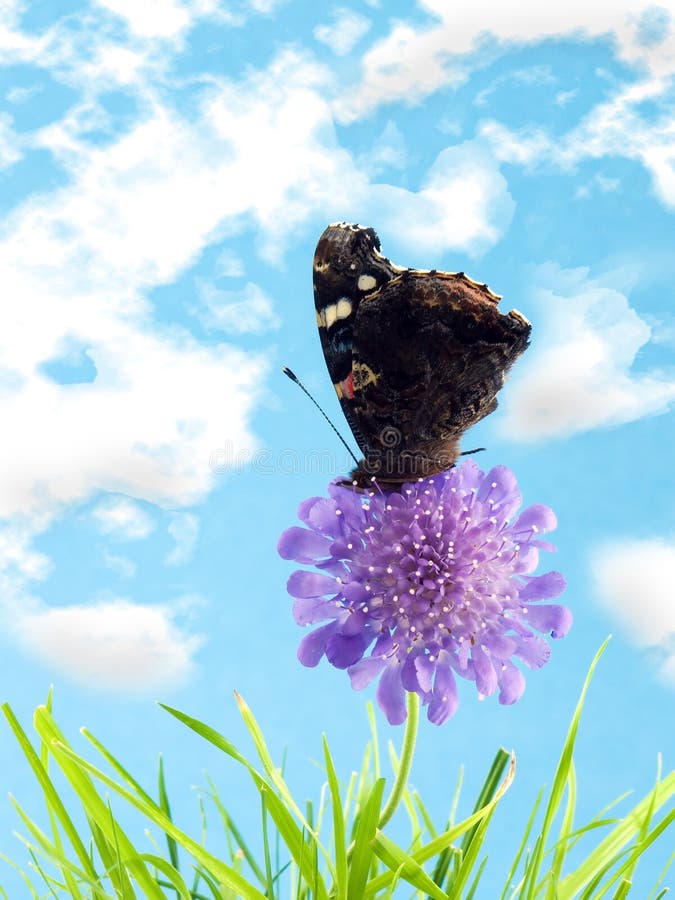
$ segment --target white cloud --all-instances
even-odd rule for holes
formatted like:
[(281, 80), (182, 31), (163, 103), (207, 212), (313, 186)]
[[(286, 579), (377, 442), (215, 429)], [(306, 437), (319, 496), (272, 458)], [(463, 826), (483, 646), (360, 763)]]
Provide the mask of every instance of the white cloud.
[(91, 515), (97, 527), (103, 534), (110, 535), (119, 540), (136, 540), (146, 538), (155, 528), (155, 522), (138, 504), (127, 498), (111, 498), (97, 504), (92, 511)]
[(675, 554), (675, 543), (659, 538), (614, 540), (594, 550), (591, 562), (597, 599), (610, 616), (616, 620), (625, 633), (627, 638), (639, 647), (653, 650), (660, 661), (660, 675), (675, 688)]
[(103, 554), (103, 560), (105, 565), (113, 571), (120, 577), (125, 578), (132, 578), (136, 574), (137, 568), (136, 564), (131, 560), (125, 557), (114, 555), (105, 550)]
[(199, 533), (199, 519), (193, 514), (187, 513), (174, 514), (168, 528), (169, 533), (175, 541), (175, 546), (166, 557), (165, 561), (167, 565), (180, 565), (189, 561), (192, 557)]
[[(490, 143), (498, 160), (534, 166), (541, 162), (552, 163), (570, 172), (582, 160), (614, 156), (632, 159), (642, 164), (650, 174), (655, 194), (666, 205), (675, 208), (675, 123), (672, 116), (671, 99), (672, 86), (668, 78), (652, 78), (618, 89), (610, 100), (598, 104), (574, 127), (565, 134), (553, 134), (540, 127), (513, 130), (494, 120), (484, 122), (480, 129), (480, 135)], [(640, 110), (644, 103), (653, 105), (655, 112), (648, 116)]]
[[(441, 151), (423, 181), (419, 191), (415, 192), (389, 185), (372, 185), (366, 205), (369, 214), (360, 217), (364, 221), (372, 221), (376, 212), (387, 221), (397, 223), (396, 241), (406, 249), (412, 250), (427, 261), (450, 249), (462, 250), (472, 256), (481, 253), (497, 242), (510, 223), (515, 205), (508, 191), (508, 186), (489, 150), (479, 141), (469, 141)], [(400, 228), (400, 221), (405, 222), (405, 229)]]
[(215, 265), (216, 273), (217, 277), (242, 277), (245, 272), (244, 265), (241, 259), (228, 249), (223, 249), (219, 254), (216, 260)]
[(22, 153), (19, 147), (19, 140), (12, 127), (12, 120), (10, 116), (5, 113), (0, 113), (0, 169), (7, 168), (12, 165), (21, 158)]
[[(514, 45), (522, 45), (552, 37), (581, 36), (589, 39), (607, 36), (613, 38), (620, 58), (646, 68), (655, 76), (665, 76), (675, 71), (675, 29), (664, 19), (661, 33), (648, 46), (643, 42), (644, 26), (643, 14), (653, 6), (652, 0), (617, 0), (613, 3), (590, 3), (577, 0), (562, 4), (543, 4), (536, 0), (522, 0), (518, 3), (496, 4), (491, 0), (476, 0), (462, 10), (462, 15), (458, 16), (454, 7), (445, 0), (423, 0), (422, 4), (435, 20), (415, 26), (398, 20), (385, 38), (376, 42), (362, 58), (362, 78), (342, 97), (337, 106), (340, 118), (347, 122), (365, 116), (380, 104), (398, 101), (416, 103), (438, 88), (462, 84), (470, 67), (480, 64), (482, 58)], [(481, 54), (481, 44), (490, 49)]]
[(534, 294), (538, 310), (538, 326), (534, 345), (515, 371), (504, 397), (499, 428), (510, 439), (524, 441), (566, 436), (599, 427), (620, 424), (666, 411), (675, 399), (675, 376), (658, 371), (633, 371), (633, 364), (638, 351), (650, 341), (651, 328), (630, 306), (624, 293), (588, 277), (588, 269), (562, 270), (555, 264), (549, 264), (537, 270)]
[(280, 321), (275, 313), (272, 300), (262, 288), (250, 281), (240, 290), (222, 290), (199, 278), (197, 284), (201, 305), (194, 312), (207, 327), (238, 335), (248, 333), (259, 334), (280, 327)]
[(12, 630), (27, 652), (38, 657), (42, 664), (88, 688), (135, 694), (147, 694), (183, 681), (190, 675), (193, 669), (193, 656), (203, 641), (201, 637), (184, 632), (174, 621), (175, 615), (168, 607), (138, 605), (123, 599), (115, 599), (92, 605), (77, 605), (46, 609), (24, 615)]
[(322, 23), (316, 26), (313, 33), (316, 40), (326, 45), (338, 56), (347, 55), (369, 30), (371, 26), (370, 20), (351, 9), (340, 7), (332, 11), (332, 22)]
[(184, 4), (174, 2), (174, 0), (143, 0), (142, 4), (134, 0), (94, 0), (97, 4), (124, 19), (132, 32), (139, 36), (152, 38), (176, 36), (190, 24), (190, 14)]

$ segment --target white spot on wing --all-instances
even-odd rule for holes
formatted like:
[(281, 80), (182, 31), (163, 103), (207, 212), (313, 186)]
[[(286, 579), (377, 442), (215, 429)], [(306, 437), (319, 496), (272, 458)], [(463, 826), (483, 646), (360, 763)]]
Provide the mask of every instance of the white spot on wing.
[(326, 328), (329, 329), (333, 325), (337, 318), (337, 304), (333, 304), (325, 308), (323, 312)]
[(377, 284), (376, 279), (372, 275), (364, 274), (359, 277), (357, 284), (359, 290), (364, 292), (373, 290)]
[(343, 297), (338, 300), (336, 313), (336, 317), (338, 320), (346, 318), (350, 316), (352, 309), (352, 304), (347, 298)]

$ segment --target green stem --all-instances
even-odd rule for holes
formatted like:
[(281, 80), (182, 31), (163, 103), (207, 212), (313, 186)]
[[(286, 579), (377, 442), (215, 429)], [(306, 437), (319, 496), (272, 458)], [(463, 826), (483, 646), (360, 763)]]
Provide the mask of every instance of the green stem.
[(390, 795), (381, 813), (378, 825), (380, 829), (384, 827), (392, 817), (400, 802), (406, 787), (412, 764), (419, 722), (419, 696), (414, 692), (407, 692), (407, 719), (402, 749), (395, 781)]

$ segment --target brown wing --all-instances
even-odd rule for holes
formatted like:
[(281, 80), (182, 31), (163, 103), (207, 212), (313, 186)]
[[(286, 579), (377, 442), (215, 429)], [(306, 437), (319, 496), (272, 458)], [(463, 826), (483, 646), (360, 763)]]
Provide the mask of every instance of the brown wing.
[(362, 298), (353, 323), (353, 351), (352, 368), (354, 388), (353, 415), (359, 430), (369, 438), (366, 458), (355, 475), (362, 484), (374, 471), (380, 481), (395, 483), (444, 471), (456, 461), (461, 434), (497, 407), (496, 397), (511, 366), (527, 347), (531, 326), (517, 310), (502, 315), (497, 308), (499, 297), (462, 274), (408, 270), (392, 279), (375, 292)]

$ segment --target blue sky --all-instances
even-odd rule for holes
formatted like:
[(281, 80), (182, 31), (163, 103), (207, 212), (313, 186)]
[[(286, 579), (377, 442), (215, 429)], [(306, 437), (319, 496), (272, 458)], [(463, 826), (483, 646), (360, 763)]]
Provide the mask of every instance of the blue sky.
[[(675, 3), (535, 3), (356, 2), (333, 6), (274, 0), (106, 0), (49, 4), (0, 0), (0, 384), (3, 436), (0, 446), (0, 587), (2, 694), (26, 720), (54, 682), (57, 715), (72, 735), (85, 723), (149, 783), (159, 750), (164, 751), (176, 809), (198, 823), (193, 785), (206, 767), (237, 797), (238, 780), (152, 704), (159, 697), (241, 738), (231, 690), (243, 693), (279, 753), (289, 747), (289, 775), (304, 797), (320, 784), (320, 773), (305, 762), (320, 755), (319, 733), (326, 732), (345, 773), (358, 763), (353, 747), (366, 735), (364, 695), (353, 693), (341, 671), (301, 668), (295, 656), (299, 632), (284, 585), (291, 567), (276, 557), (277, 535), (295, 520), (296, 505), (349, 465), (343, 450), (306, 398), (279, 371), (291, 365), (346, 433), (321, 354), (311, 296), (311, 259), (319, 233), (334, 220), (375, 226), (385, 252), (401, 265), (466, 271), (532, 320), (534, 340), (500, 395), (500, 408), (466, 437), (464, 447), (487, 446), (480, 465), (504, 463), (516, 471), (526, 503), (548, 502), (558, 514), (556, 567), (565, 572), (576, 624), (514, 708), (462, 691), (458, 714), (440, 730), (424, 723), (413, 780), (443, 819), (459, 764), (466, 764), (467, 807), (499, 743), (517, 749), (519, 775), (495, 827), (507, 833), (549, 776), (588, 663), (606, 634), (616, 635), (593, 684), (578, 750), (582, 807), (589, 816), (625, 789), (648, 790), (660, 751), (673, 766), (675, 659), (675, 530), (672, 469), (675, 336), (673, 230), (675, 207)], [(7, 734), (0, 744), (0, 787), (35, 809), (37, 793)], [(0, 803), (0, 851), (21, 858), (11, 807)], [(497, 884), (513, 845), (494, 847), (492, 866)], [(256, 814), (242, 795), (243, 819), (255, 828)]]

